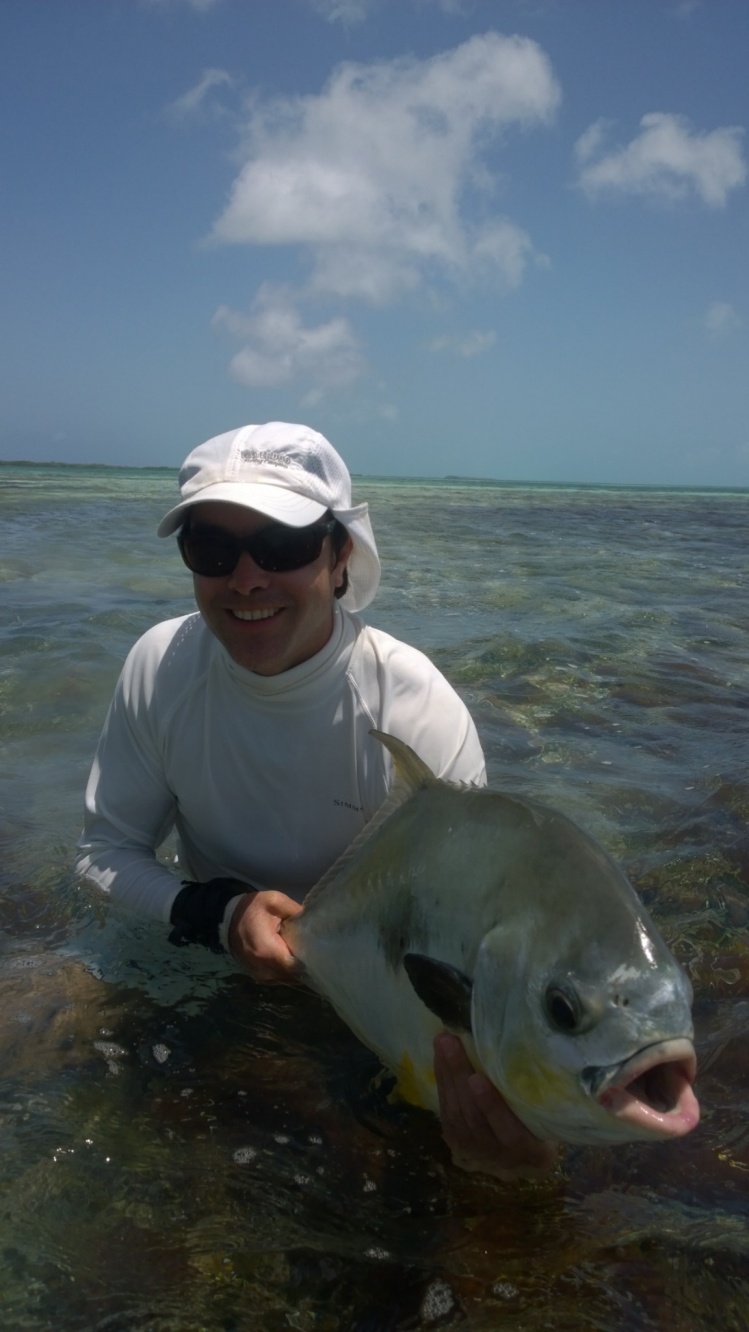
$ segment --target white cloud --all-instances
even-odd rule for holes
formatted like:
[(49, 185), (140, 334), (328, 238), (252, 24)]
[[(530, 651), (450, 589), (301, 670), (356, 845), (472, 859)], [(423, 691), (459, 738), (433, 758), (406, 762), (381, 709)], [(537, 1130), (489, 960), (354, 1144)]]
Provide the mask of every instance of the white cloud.
[(708, 308), (705, 318), (705, 327), (711, 340), (717, 340), (731, 335), (743, 326), (743, 320), (731, 304), (723, 301), (715, 301)]
[(219, 3), (221, 0), (141, 0), (141, 3), (147, 7), (165, 7), (169, 5), (185, 4), (194, 11), (200, 13), (206, 13)]
[[(348, 28), (364, 22), (374, 10), (382, 6), (384, 0), (307, 0), (313, 9), (329, 22), (339, 22)], [(421, 0), (422, 4), (433, 3), (446, 14), (464, 16), (469, 7), (468, 0)]]
[[(340, 65), (320, 95), (250, 102), (244, 163), (232, 187), (229, 203), (213, 228), (212, 239), (233, 244), (304, 246), (312, 266), (306, 294), (357, 297), (373, 303), (386, 303), (442, 274), (461, 282), (490, 272), (506, 283), (517, 284), (535, 251), (530, 238), (512, 222), (488, 214), (493, 178), (483, 159), (489, 140), (514, 127), (528, 128), (551, 120), (561, 96), (546, 54), (532, 40), (489, 33), (427, 60), (401, 59), (369, 65)], [(469, 193), (474, 205), (477, 199), (489, 221), (474, 217), (468, 205)]]
[(606, 134), (613, 123), (605, 119), (601, 118), (595, 122), (580, 136), (575, 145), (574, 150), (577, 162), (582, 166), (596, 156), (604, 142)]
[(329, 22), (341, 22), (345, 27), (353, 26), (365, 20), (373, 6), (372, 0), (310, 0), (313, 9)]
[(694, 131), (684, 116), (654, 111), (642, 117), (639, 135), (626, 146), (606, 153), (604, 147), (608, 126), (602, 120), (588, 128), (576, 144), (576, 158), (580, 169), (578, 183), (590, 197), (606, 192), (617, 192), (680, 200), (694, 192), (710, 207), (724, 207), (731, 191), (744, 184), (747, 174), (741, 143), (743, 131), (739, 126), (725, 127), (709, 132)]
[(492, 330), (474, 330), (463, 336), (445, 335), (435, 339), (429, 344), (429, 350), (435, 352), (450, 351), (464, 358), (470, 358), (488, 351), (493, 347), (496, 341), (496, 333)]
[(361, 376), (366, 368), (357, 340), (348, 321), (340, 316), (314, 326), (305, 326), (288, 292), (265, 285), (260, 291), (249, 314), (238, 312), (222, 305), (215, 313), (212, 323), (245, 343), (230, 362), (230, 373), (239, 382), (252, 388), (268, 388), (298, 381), (312, 380), (317, 398), (324, 389), (345, 387)]
[(528, 261), (532, 260), (541, 267), (548, 267), (550, 262), (547, 256), (535, 250), (527, 234), (518, 227), (503, 218), (485, 227), (477, 237), (471, 254), (478, 270), (483, 266), (494, 267), (501, 272), (510, 286), (518, 286), (522, 280)]
[(397, 421), (400, 416), (400, 410), (397, 405), (390, 402), (386, 402), (376, 406), (374, 409), (381, 419), (391, 423)]
[(232, 76), (225, 70), (217, 68), (210, 68), (205, 70), (201, 78), (196, 85), (167, 106), (167, 113), (174, 119), (186, 119), (204, 111), (206, 107), (208, 96), (215, 87), (226, 86), (231, 87), (234, 83)]

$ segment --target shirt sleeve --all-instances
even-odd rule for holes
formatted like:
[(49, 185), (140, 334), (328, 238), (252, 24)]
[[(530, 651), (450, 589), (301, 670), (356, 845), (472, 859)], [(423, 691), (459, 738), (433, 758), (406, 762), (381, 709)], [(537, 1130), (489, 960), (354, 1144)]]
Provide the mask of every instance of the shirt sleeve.
[[(412, 748), (437, 777), (457, 783), (485, 785), (487, 780), (485, 761), (475, 724), (464, 702), (442, 674), (423, 653), (380, 631), (367, 627), (361, 635), (354, 680), (362, 708), (375, 728), (401, 739)], [(391, 757), (377, 744), (372, 751), (375, 761), (366, 767), (363, 780), (364, 804), (370, 818), (383, 799), (392, 775)]]
[(435, 774), (444, 780), (475, 785), (486, 785), (487, 777), (484, 755), (475, 725), (466, 705), (446, 679), (423, 655), (410, 648), (408, 656), (414, 660), (409, 665), (418, 686), (414, 692), (413, 686), (396, 687), (392, 709), (395, 734), (400, 735), (407, 727), (411, 737), (402, 735)]
[(181, 887), (178, 877), (156, 859), (156, 850), (173, 826), (176, 800), (168, 785), (149, 706), (154, 682), (148, 668), (148, 654), (142, 638), (130, 653), (117, 685), (94, 760), (85, 795), (84, 829), (78, 844), (77, 872), (128, 908), (168, 922), (173, 901)]

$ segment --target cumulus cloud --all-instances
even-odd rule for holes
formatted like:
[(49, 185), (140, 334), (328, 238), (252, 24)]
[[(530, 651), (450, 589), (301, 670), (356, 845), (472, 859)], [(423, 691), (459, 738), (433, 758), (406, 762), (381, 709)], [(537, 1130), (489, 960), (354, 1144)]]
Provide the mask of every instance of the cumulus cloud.
[(743, 326), (743, 320), (730, 303), (721, 301), (715, 301), (708, 308), (705, 318), (705, 328), (711, 340), (718, 340), (731, 335)]
[(177, 120), (187, 119), (205, 112), (208, 99), (213, 89), (223, 86), (233, 87), (234, 81), (232, 77), (226, 70), (216, 68), (210, 68), (205, 70), (197, 84), (187, 92), (168, 105), (167, 112), (171, 118)]
[(256, 388), (271, 388), (293, 382), (310, 380), (318, 391), (346, 386), (364, 374), (365, 363), (356, 338), (347, 319), (338, 316), (315, 326), (305, 326), (288, 292), (265, 285), (258, 294), (250, 312), (245, 314), (221, 305), (214, 316), (213, 324), (244, 343), (229, 364), (232, 377), (245, 386)]
[(464, 358), (470, 358), (488, 351), (493, 347), (496, 341), (496, 333), (492, 330), (474, 330), (463, 336), (445, 335), (434, 339), (429, 345), (429, 350), (435, 352), (450, 351)]
[(704, 133), (694, 130), (684, 116), (654, 111), (642, 117), (639, 134), (627, 145), (607, 152), (605, 147), (610, 125), (601, 120), (587, 129), (577, 142), (576, 157), (579, 169), (578, 183), (589, 197), (615, 192), (679, 200), (694, 193), (712, 208), (725, 207), (730, 192), (745, 183), (747, 168), (742, 152), (742, 129), (733, 125)]
[(244, 162), (233, 185), (227, 207), (214, 224), (212, 239), (230, 244), (302, 246), (311, 261), (307, 294), (358, 298), (380, 305), (427, 282), (436, 274), (462, 281), (490, 273), (511, 286), (520, 281), (528, 261), (537, 257), (531, 240), (516, 224), (491, 214), (494, 180), (484, 158), (488, 143), (514, 127), (528, 128), (551, 121), (561, 96), (546, 54), (530, 39), (489, 34), (474, 37), (455, 49), (426, 60), (402, 59), (369, 65), (340, 65), (321, 94), (250, 103), (244, 143)]

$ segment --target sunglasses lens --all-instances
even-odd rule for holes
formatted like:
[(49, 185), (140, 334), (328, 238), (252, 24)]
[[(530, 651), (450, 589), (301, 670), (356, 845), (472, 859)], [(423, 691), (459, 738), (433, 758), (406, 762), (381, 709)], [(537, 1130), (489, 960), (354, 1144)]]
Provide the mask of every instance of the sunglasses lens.
[(238, 564), (242, 551), (248, 551), (259, 568), (269, 572), (287, 572), (301, 568), (315, 561), (320, 555), (325, 537), (334, 529), (334, 520), (298, 529), (279, 524), (271, 526), (252, 537), (242, 540), (218, 529), (194, 527), (178, 533), (178, 543), (184, 562), (193, 573), (206, 577), (222, 577), (230, 575)]
[(264, 570), (278, 572), (291, 571), (308, 565), (319, 557), (326, 533), (326, 527), (316, 526), (300, 529), (277, 526), (260, 533), (255, 540), (251, 553), (257, 564)]
[(237, 565), (241, 552), (240, 544), (228, 534), (195, 529), (178, 533), (178, 543), (184, 562), (192, 572), (201, 576), (212, 577), (228, 576)]

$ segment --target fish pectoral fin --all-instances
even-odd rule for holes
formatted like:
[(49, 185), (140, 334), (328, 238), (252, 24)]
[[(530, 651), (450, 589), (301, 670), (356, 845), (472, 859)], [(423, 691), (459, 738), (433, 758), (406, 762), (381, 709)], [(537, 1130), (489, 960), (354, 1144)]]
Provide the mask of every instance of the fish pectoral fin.
[(428, 1009), (450, 1028), (456, 1031), (471, 1031), (471, 998), (473, 985), (469, 977), (455, 967), (422, 954), (408, 953), (403, 958), (403, 964), (409, 979), (416, 993)]

